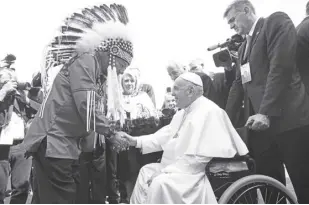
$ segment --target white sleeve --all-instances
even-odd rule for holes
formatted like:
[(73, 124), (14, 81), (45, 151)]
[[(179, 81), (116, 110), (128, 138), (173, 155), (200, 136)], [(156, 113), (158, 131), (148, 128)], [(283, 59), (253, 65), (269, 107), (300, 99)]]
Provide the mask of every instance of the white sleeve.
[(162, 172), (167, 173), (178, 173), (195, 174), (206, 171), (205, 170), (207, 163), (213, 158), (200, 156), (192, 155), (184, 155), (178, 159), (172, 164), (169, 165), (162, 170)]
[(160, 130), (153, 134), (141, 136), (137, 138), (137, 143), (136, 148), (141, 148), (142, 154), (146, 154), (163, 150), (162, 145), (163, 144), (169, 139), (171, 135), (170, 132), (170, 126), (168, 125), (164, 127), (160, 129)]

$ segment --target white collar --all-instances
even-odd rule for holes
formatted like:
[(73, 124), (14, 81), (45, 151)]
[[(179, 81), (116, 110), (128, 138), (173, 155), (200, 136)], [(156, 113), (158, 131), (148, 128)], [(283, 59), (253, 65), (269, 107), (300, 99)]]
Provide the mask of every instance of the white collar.
[(253, 35), (253, 33), (257, 24), (257, 23), (260, 18), (257, 18), (252, 27), (248, 35), (252, 37)]
[(199, 97), (194, 101), (186, 108), (184, 109), (186, 113), (188, 113), (198, 106), (199, 106), (199, 103), (204, 96), (201, 96)]

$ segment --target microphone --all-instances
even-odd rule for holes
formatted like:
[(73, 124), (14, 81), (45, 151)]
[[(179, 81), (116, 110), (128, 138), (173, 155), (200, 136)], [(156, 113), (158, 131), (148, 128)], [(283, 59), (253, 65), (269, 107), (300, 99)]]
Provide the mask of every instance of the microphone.
[(207, 50), (210, 51), (214, 50), (218, 48), (223, 48), (229, 46), (229, 44), (236, 43), (241, 43), (245, 40), (244, 39), (241, 35), (237, 34), (234, 35), (230, 38), (225, 41), (227, 42), (217, 44), (209, 47), (208, 46)]
[(215, 45), (211, 46), (207, 48), (207, 51), (211, 51), (216, 49), (219, 48), (223, 48), (227, 46), (230, 42), (229, 43), (229, 38), (227, 41), (221, 44), (219, 43)]

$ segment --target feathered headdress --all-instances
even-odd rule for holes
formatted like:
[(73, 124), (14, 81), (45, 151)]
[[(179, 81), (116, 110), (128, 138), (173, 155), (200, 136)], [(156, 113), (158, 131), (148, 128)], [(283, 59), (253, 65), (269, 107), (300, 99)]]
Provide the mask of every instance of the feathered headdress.
[[(108, 111), (107, 115), (115, 120), (121, 119), (124, 114), (121, 107), (121, 94), (119, 90), (119, 84), (116, 71), (115, 57), (120, 58), (130, 64), (133, 57), (132, 39), (129, 35), (127, 25), (129, 21), (126, 8), (124, 6), (116, 4), (112, 4), (109, 6), (103, 3), (103, 5), (90, 8), (85, 8), (79, 13), (75, 13), (65, 20), (58, 33), (51, 43), (47, 46), (43, 61), (42, 76), (42, 85), (46, 95), (48, 95), (49, 85), (49, 78), (48, 74), (49, 70), (64, 64), (76, 55), (87, 52), (91, 53), (100, 50), (105, 51), (109, 53), (109, 64), (107, 74), (107, 85), (108, 89), (107, 93), (108, 99)], [(88, 93), (86, 98), (89, 98), (89, 112), (91, 114), (94, 100), (94, 93)]]

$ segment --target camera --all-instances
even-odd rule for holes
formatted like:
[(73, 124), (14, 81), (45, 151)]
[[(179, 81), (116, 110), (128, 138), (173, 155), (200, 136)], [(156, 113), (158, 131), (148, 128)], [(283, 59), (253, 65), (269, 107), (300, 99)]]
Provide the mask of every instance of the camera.
[(17, 90), (28, 90), (28, 92), (31, 88), (31, 84), (27, 82), (18, 82), (17, 86)]
[(208, 51), (214, 50), (218, 48), (227, 48), (225, 49), (213, 54), (213, 59), (216, 66), (217, 67), (228, 67), (232, 66), (232, 63), (236, 61), (237, 57), (237, 53), (239, 48), (244, 41), (244, 39), (241, 35), (235, 34), (237, 35), (234, 35), (230, 38), (225, 41), (224, 43), (215, 45), (208, 48)]

